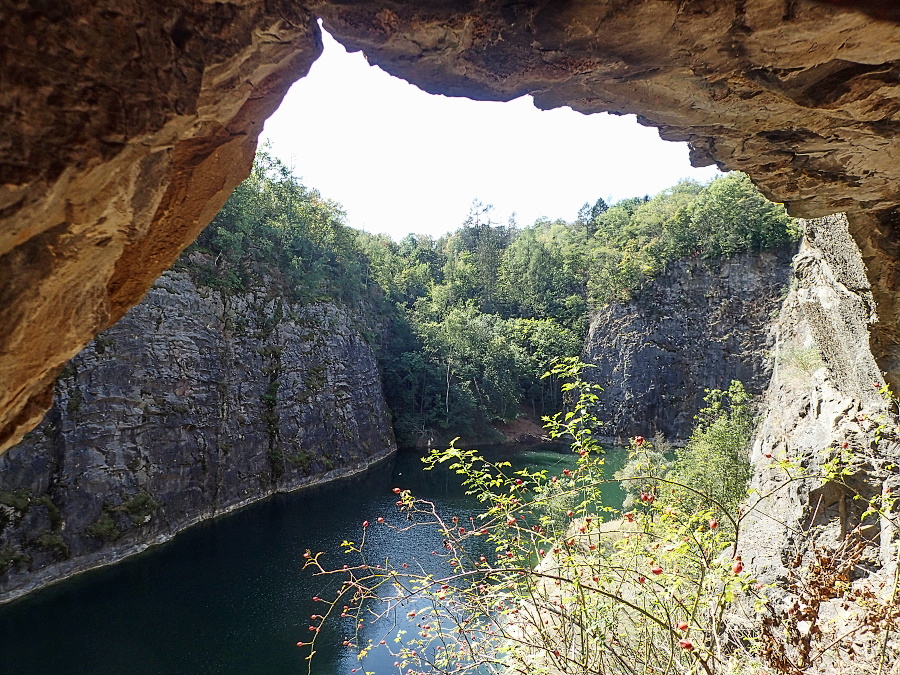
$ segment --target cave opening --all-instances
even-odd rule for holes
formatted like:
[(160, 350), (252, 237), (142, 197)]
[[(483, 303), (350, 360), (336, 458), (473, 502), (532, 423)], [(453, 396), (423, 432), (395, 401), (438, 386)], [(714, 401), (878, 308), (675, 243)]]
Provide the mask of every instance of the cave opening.
[(459, 227), (474, 201), (493, 206), (493, 221), (528, 226), (540, 218), (573, 220), (582, 204), (601, 198), (610, 204), (621, 199), (655, 194), (686, 178), (705, 183), (721, 173), (716, 167), (691, 167), (686, 143), (661, 140), (656, 129), (639, 125), (634, 115), (582, 114), (566, 107), (540, 111), (528, 94), (508, 102), (485, 101), (431, 94), (368, 63), (362, 52), (349, 52), (323, 28), (324, 51), (307, 75), (292, 86), (278, 110), (266, 121), (260, 144), (291, 167), (304, 183), (345, 207), (350, 226), (399, 239), (412, 232), (438, 237)]
[[(793, 215), (815, 218), (843, 210), (848, 218), (819, 223), (817, 247), (801, 259), (792, 378), (770, 398), (766, 429), (754, 451), (761, 487), (774, 476), (761, 458), (794, 458), (803, 467), (815, 466), (823, 452), (850, 448), (859, 455), (847, 488), (892, 499), (897, 489), (896, 410), (885, 411), (878, 370), (897, 381), (900, 312), (897, 294), (897, 69), (900, 53), (897, 25), (826, 5), (867, 5), (876, 19), (894, 14), (872, 2), (680, 2), (642, 0), (629, 3), (402, 3), (167, 3), (150, 9), (70, 3), (60, 11), (4, 12), (10, 51), (0, 101), (11, 116), (0, 194), (5, 221), (0, 245), (0, 380), (0, 446), (7, 448), (38, 422), (50, 404), (53, 382), (77, 350), (136, 303), (246, 175), (260, 129), (292, 81), (302, 77), (319, 52), (314, 16), (323, 16), (345, 43), (362, 47), (375, 61), (432, 91), (468, 93), (499, 101), (529, 91), (542, 106), (637, 111), (667, 139), (691, 142), (694, 161), (746, 171), (771, 198), (788, 203)], [(433, 195), (417, 208), (411, 196), (428, 192), (386, 165), (395, 155), (430, 182), (446, 188), (486, 167), (490, 174), (513, 174), (496, 160), (506, 153), (541, 180), (514, 182), (522, 194), (563, 194), (549, 180), (563, 175), (577, 157), (625, 175), (625, 160), (637, 158), (640, 174), (652, 168), (639, 151), (590, 150), (585, 133), (567, 142), (554, 135), (571, 126), (561, 121), (547, 142), (568, 151), (559, 159), (536, 161), (534, 129), (523, 132), (501, 120), (495, 133), (512, 132), (519, 152), (502, 152), (489, 140), (450, 136), (448, 124), (424, 114), (427, 125), (406, 144), (371, 116), (378, 100), (345, 102), (343, 110), (361, 114), (345, 120), (333, 111), (328, 126), (286, 117), (310, 141), (325, 140), (338, 164), (339, 186), (357, 167), (393, 220), (408, 212), (417, 226), (436, 212), (449, 219), (441, 232), (459, 225), (471, 198), (496, 203), (501, 219), (508, 207), (494, 194), (468, 190), (459, 207)], [(854, 511), (840, 498), (809, 519), (824, 529), (806, 530), (812, 484), (802, 484), (743, 540), (746, 565), (778, 579), (796, 531), (810, 547), (831, 545), (829, 530), (843, 537)], [(838, 328), (859, 320), (851, 337), (821, 321), (819, 343), (849, 352), (847, 377), (829, 379), (810, 355), (803, 322), (823, 307)], [(113, 516), (123, 528), (147, 524), (148, 493), (131, 491), (119, 505), (95, 503), (92, 539), (115, 536)], [(890, 599), (896, 609), (896, 511), (882, 522), (881, 546), (856, 571), (893, 584)], [(350, 223), (375, 230), (385, 229), (311, 172), (317, 162), (288, 149), (298, 174), (348, 207)], [(49, 529), (33, 542), (45, 559), (66, 553), (53, 501), (34, 502)], [(256, 368), (266, 379), (252, 400), (265, 406), (260, 438), (270, 437), (273, 390), (281, 371)], [(569, 217), (583, 200), (619, 196), (604, 178), (547, 215)], [(260, 458), (268, 476), (306, 459), (294, 449)], [(382, 143), (371, 150), (338, 149), (334, 142), (352, 130)], [(185, 414), (184, 405), (165, 396), (144, 403), (173, 416)], [(432, 170), (458, 155), (464, 163), (443, 179)], [(108, 346), (98, 341), (91, 357), (110, 357)], [(838, 249), (854, 251), (852, 273)], [(66, 405), (79, 414), (83, 399), (71, 396)], [(528, 99), (519, 99), (500, 108), (530, 107)], [(258, 354), (275, 363), (278, 348)], [(190, 422), (175, 428), (193, 433)]]
[[(813, 2), (769, 3), (677, 3), (650, 0), (633, 3), (577, 3), (560, 8), (544, 3), (484, 3), (465, 8), (437, 3), (371, 6), (366, 3), (213, 4), (194, 14), (170, 5), (140, 17), (84, 4), (70, 13), (10, 12), (4, 26), (16, 48), (4, 105), (12, 112), (3, 196), (5, 222), (0, 249), (8, 274), (0, 280), (0, 369), (9, 384), (0, 394), (0, 446), (8, 448), (38, 423), (50, 403), (52, 382), (65, 363), (99, 331), (121, 317), (208, 222), (247, 172), (261, 127), (294, 81), (304, 76), (321, 48), (317, 16), (346, 44), (364, 50), (373, 61), (430, 91), (505, 101), (530, 92), (541, 107), (571, 106), (579, 111), (637, 112), (667, 140), (690, 141), (693, 162), (746, 171), (769, 198), (786, 203), (793, 216), (814, 217), (847, 210), (852, 235), (865, 251), (873, 278), (894, 278), (895, 184), (893, 67), (897, 60), (897, 25)], [(895, 352), (897, 304), (887, 284), (877, 283), (875, 293), (882, 319), (874, 339), (880, 354)], [(840, 98), (797, 96), (816, 87), (835, 89)], [(610, 190), (600, 183), (569, 208)], [(490, 155), (469, 151), (469, 165), (490, 163)], [(489, 194), (468, 195), (489, 202), (500, 202)]]

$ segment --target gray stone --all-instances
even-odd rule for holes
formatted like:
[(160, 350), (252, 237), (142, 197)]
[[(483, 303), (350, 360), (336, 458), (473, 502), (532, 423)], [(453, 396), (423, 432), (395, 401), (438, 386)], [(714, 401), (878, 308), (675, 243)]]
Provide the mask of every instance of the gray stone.
[(0, 577), (0, 600), (7, 600), (52, 581), (116, 560), (168, 539), (190, 525), (273, 494), (363, 469), (396, 451), (374, 352), (361, 336), (347, 310), (330, 303), (294, 305), (262, 288), (236, 295), (197, 286), (186, 272), (168, 272), (159, 279), (142, 303), (97, 338), (67, 366), (56, 386), (56, 403), (42, 424), (0, 459), (0, 502), (15, 502), (7, 495), (26, 495), (28, 506), (22, 511), (6, 505), (0, 517), (0, 554), (19, 555)]
[[(794, 262), (794, 281), (776, 325), (775, 364), (751, 455), (754, 472), (739, 542), (748, 571), (765, 583), (772, 583), (773, 607), (813, 607), (820, 645), (826, 645), (843, 634), (852, 636), (854, 654), (844, 649), (828, 649), (805, 673), (848, 673), (875, 672), (882, 648), (895, 655), (900, 648), (896, 636), (880, 636), (865, 626), (875, 620), (879, 607), (896, 607), (898, 536), (896, 504), (879, 515), (865, 515), (870, 503), (881, 506), (880, 495), (896, 496), (900, 483), (900, 447), (896, 403), (880, 392), (885, 383), (869, 348), (869, 328), (878, 320), (859, 251), (848, 233), (846, 219), (839, 215), (805, 222), (806, 240)], [(845, 570), (847, 577), (844, 586), (833, 592), (830, 583)]]
[(694, 425), (694, 416), (702, 408), (705, 389), (727, 389), (732, 380), (741, 380), (751, 393), (762, 394), (771, 374), (772, 323), (788, 287), (792, 247), (774, 251), (742, 254), (727, 260), (686, 259), (677, 261), (644, 288), (630, 302), (609, 304), (593, 319), (583, 358), (597, 367), (587, 370), (587, 377), (603, 387), (596, 414), (604, 422), (603, 433), (610, 436), (652, 435), (658, 431), (671, 439), (687, 438)]

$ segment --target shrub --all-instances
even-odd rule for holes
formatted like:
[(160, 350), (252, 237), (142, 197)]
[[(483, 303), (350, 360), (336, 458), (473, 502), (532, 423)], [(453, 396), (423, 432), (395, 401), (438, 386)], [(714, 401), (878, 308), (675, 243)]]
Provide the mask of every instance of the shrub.
[(57, 531), (62, 527), (63, 523), (62, 515), (58, 507), (55, 505), (50, 496), (45, 494), (35, 500), (35, 503), (46, 508), (48, 513), (48, 517), (50, 521), (51, 528), (53, 531)]
[(120, 509), (126, 512), (134, 525), (142, 525), (148, 522), (153, 514), (159, 506), (159, 502), (154, 499), (148, 492), (144, 491), (139, 493), (122, 504)]
[(112, 514), (105, 508), (96, 520), (86, 529), (86, 533), (91, 537), (100, 541), (109, 542), (117, 540), (121, 535), (121, 531), (113, 518)]
[(0, 574), (4, 573), (12, 567), (24, 565), (30, 562), (31, 559), (29, 555), (18, 550), (10, 545), (5, 545), (0, 551)]
[[(743, 520), (766, 496), (757, 496), (739, 512), (732, 505), (737, 483), (721, 485), (702, 472), (689, 473), (686, 461), (709, 455), (723, 467), (733, 466), (736, 430), (743, 434), (753, 424), (741, 386), (733, 384), (728, 393), (712, 392), (696, 434), (665, 475), (641, 474), (638, 463), (650, 472), (661, 466), (647, 440), (633, 438), (634, 470), (620, 480), (644, 485), (644, 497), (632, 511), (601, 504), (599, 487), (604, 484), (602, 449), (594, 438), (593, 387), (580, 379), (582, 366), (569, 360), (555, 369), (572, 409), (546, 420), (551, 436), (569, 438), (578, 457), (576, 468), (554, 476), (544, 471), (511, 471), (507, 463), (490, 464), (476, 452), (452, 447), (425, 457), (428, 470), (444, 464), (461, 476), (468, 493), (483, 503), (483, 512), (467, 522), (440, 512), (434, 504), (396, 487), (397, 505), (405, 519), (397, 526), (383, 519), (363, 523), (360, 542), (344, 541), (345, 564), (326, 568), (322, 554), (305, 553), (307, 569), (340, 583), (332, 599), (321, 599), (323, 612), (312, 616), (311, 640), (297, 643), (314, 653), (319, 634), (329, 621), (352, 621), (357, 634), (344, 640), (364, 661), (373, 649), (388, 649), (400, 673), (584, 674), (627, 675), (657, 673), (724, 675), (747, 672), (801, 674), (831, 649), (844, 648), (863, 630), (889, 630), (898, 615), (897, 607), (876, 603), (861, 626), (841, 634), (836, 642), (803, 632), (745, 569), (738, 545)], [(398, 537), (423, 526), (437, 528), (444, 548), (420, 561), (368, 560), (366, 541), (373, 527), (384, 528)], [(842, 592), (826, 574), (800, 597), (830, 597)], [(393, 626), (381, 641), (361, 639), (366, 621)], [(810, 476), (784, 461), (772, 467), (786, 474), (779, 488)], [(693, 505), (678, 509), (666, 496), (670, 488)], [(761, 641), (752, 626), (765, 626), (767, 639)], [(712, 446), (721, 439), (729, 449), (719, 451)], [(707, 474), (720, 470), (710, 464)]]
[[(319, 555), (308, 554), (308, 565), (320, 574), (341, 576), (344, 583), (319, 619), (351, 615), (362, 621), (367, 613), (392, 617), (403, 629), (415, 620), (408, 634), (398, 632), (394, 653), (400, 670), (416, 672), (613, 673), (651, 672), (652, 667), (677, 672), (715, 672), (720, 667), (724, 609), (737, 594), (749, 591), (753, 582), (744, 571), (730, 533), (740, 528), (737, 518), (727, 530), (719, 527), (710, 508), (684, 513), (646, 497), (638, 510), (625, 512), (600, 503), (599, 488), (605, 482), (603, 450), (593, 435), (598, 422), (590, 413), (596, 387), (581, 380), (582, 365), (568, 359), (554, 369), (572, 409), (545, 420), (551, 437), (568, 438), (579, 457), (576, 468), (555, 476), (523, 470), (510, 473), (508, 464), (489, 464), (474, 450), (433, 451), (425, 460), (428, 469), (447, 464), (486, 509), (477, 520), (465, 525), (438, 512), (434, 505), (400, 490), (398, 504), (410, 525), (395, 528), (399, 537), (407, 529), (425, 525), (436, 526), (444, 541), (439, 574), (411, 562), (373, 565), (366, 560), (366, 522), (360, 543), (345, 541), (345, 553), (358, 558), (341, 570), (324, 568)], [(628, 476), (631, 482), (655, 481), (653, 491), (673, 481), (648, 474)], [(380, 645), (348, 643), (359, 647), (361, 659)], [(602, 522), (611, 516), (622, 516), (615, 524)], [(659, 463), (649, 462), (644, 467), (653, 470)]]
[[(668, 491), (669, 500), (673, 500), (682, 508), (690, 510), (708, 507), (710, 497), (721, 504), (724, 510), (734, 512), (746, 495), (751, 470), (749, 452), (756, 421), (751, 408), (751, 398), (741, 382), (734, 380), (727, 391), (709, 389), (704, 400), (709, 404), (697, 415), (697, 425), (685, 447), (676, 451), (676, 458), (666, 476), (673, 482)], [(690, 490), (680, 487), (680, 485), (691, 486)]]
[(59, 560), (63, 560), (68, 558), (70, 554), (68, 546), (59, 532), (44, 532), (35, 539), (35, 545), (45, 550), (49, 551)]
[(24, 512), (28, 510), (30, 504), (31, 496), (30, 492), (26, 488), (13, 491), (0, 491), (0, 504), (7, 506), (17, 511)]
[(671, 468), (672, 462), (665, 457), (669, 449), (660, 435), (651, 442), (640, 436), (636, 436), (630, 443), (627, 462), (623, 468), (614, 474), (617, 481), (621, 481), (626, 497), (622, 505), (623, 510), (627, 510), (648, 502), (649, 496), (657, 497), (660, 492), (660, 483), (659, 478), (665, 475)]
[(788, 347), (782, 350), (778, 356), (778, 364), (784, 367), (791, 373), (802, 378), (805, 381), (817, 370), (823, 367), (824, 363), (818, 349), (815, 345), (809, 345), (807, 346), (800, 346)]

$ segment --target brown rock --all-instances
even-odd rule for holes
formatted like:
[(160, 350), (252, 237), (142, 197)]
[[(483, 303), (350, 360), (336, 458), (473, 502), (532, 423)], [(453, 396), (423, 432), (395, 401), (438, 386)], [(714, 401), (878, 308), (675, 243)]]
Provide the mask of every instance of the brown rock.
[(900, 9), (894, 0), (818, 0), (824, 4), (858, 10), (869, 14), (877, 18), (894, 21), (900, 20)]
[(304, 75), (321, 50), (320, 36), (311, 16), (289, 4), (210, 4), (199, 2), (153, 4), (73, 2), (50, 3), (40, 12), (29, 2), (0, 12), (3, 71), (0, 104), (6, 118), (0, 137), (0, 270), (0, 448), (10, 446), (38, 421), (50, 402), (49, 392), (56, 372), (97, 332), (123, 316), (213, 216), (233, 189), (248, 173), (263, 121), (277, 106), (290, 84)]

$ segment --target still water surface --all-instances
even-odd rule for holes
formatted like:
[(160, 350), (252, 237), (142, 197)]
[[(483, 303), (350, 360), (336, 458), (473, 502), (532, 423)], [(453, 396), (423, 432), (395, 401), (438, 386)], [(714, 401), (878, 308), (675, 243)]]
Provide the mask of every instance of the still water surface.
[[(359, 541), (362, 521), (384, 516), (389, 521), (398, 519), (393, 486), (411, 489), (415, 495), (436, 502), (442, 511), (466, 520), (480, 510), (477, 503), (460, 489), (456, 477), (445, 471), (424, 472), (417, 455), (400, 454), (395, 461), (383, 463), (363, 475), (275, 497), (214, 521), (195, 526), (168, 543), (113, 566), (89, 572), (0, 608), (0, 673), (12, 675), (219, 675), (271, 675), (308, 673), (308, 664), (296, 643), (309, 637), (310, 615), (323, 610), (311, 597), (328, 594), (325, 582), (302, 570), (304, 550), (329, 551), (334, 563), (342, 563), (339, 544), (345, 539)], [(398, 538), (387, 528), (369, 527), (367, 549), (373, 557), (406, 560), (421, 558), (440, 546), (440, 536), (424, 527)], [(486, 450), (487, 459), (558, 473), (575, 462), (571, 454), (542, 448), (529, 450), (507, 447)], [(342, 646), (339, 634), (323, 633), (311, 672), (315, 675), (343, 674), (360, 665), (353, 650)], [(375, 651), (363, 666), (379, 675), (394, 672), (393, 658)], [(620, 466), (621, 455), (612, 452), (608, 459), (608, 476)], [(612, 487), (607, 504), (621, 504), (621, 495)], [(368, 638), (379, 639), (378, 627), (366, 627)]]

